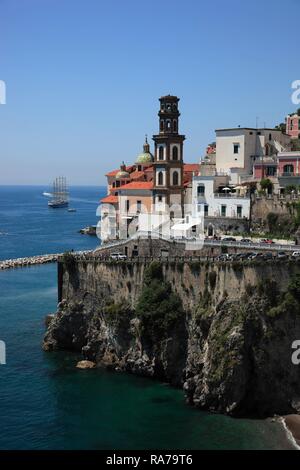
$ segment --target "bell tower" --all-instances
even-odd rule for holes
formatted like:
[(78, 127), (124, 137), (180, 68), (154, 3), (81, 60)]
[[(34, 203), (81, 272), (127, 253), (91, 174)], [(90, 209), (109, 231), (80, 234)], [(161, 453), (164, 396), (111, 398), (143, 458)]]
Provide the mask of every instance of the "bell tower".
[(159, 119), (159, 134), (154, 135), (153, 138), (155, 144), (154, 165), (154, 178), (153, 203), (156, 211), (160, 211), (163, 206), (167, 205), (170, 206), (177, 205), (176, 217), (183, 217), (184, 194), (183, 177), (183, 144), (185, 136), (179, 134), (179, 119), (180, 113), (178, 107), (179, 97), (169, 95), (160, 97), (160, 108), (158, 113)]

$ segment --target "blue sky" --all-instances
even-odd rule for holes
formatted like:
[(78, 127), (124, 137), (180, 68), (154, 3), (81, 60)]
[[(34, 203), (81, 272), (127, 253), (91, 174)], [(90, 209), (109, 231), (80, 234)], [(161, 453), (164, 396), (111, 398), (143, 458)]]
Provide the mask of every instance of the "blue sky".
[(7, 83), (7, 104), (0, 106), (0, 184), (47, 184), (58, 174), (66, 175), (70, 184), (101, 184), (105, 182), (104, 173), (118, 166), (122, 160), (131, 164), (141, 149), (146, 132), (150, 136), (158, 130), (158, 97), (168, 93), (180, 96), (181, 123), (180, 130), (186, 135), (185, 162), (196, 162), (203, 154), (207, 143), (213, 140), (215, 128), (238, 126), (255, 126), (258, 115), (260, 125), (272, 126), (283, 120), (285, 115), (298, 107), (291, 103), (291, 83), (300, 78), (299, 54), (300, 44), (299, 28), (300, 0), (226, 0), (205, 1), (195, 0), (0, 0), (0, 79)]

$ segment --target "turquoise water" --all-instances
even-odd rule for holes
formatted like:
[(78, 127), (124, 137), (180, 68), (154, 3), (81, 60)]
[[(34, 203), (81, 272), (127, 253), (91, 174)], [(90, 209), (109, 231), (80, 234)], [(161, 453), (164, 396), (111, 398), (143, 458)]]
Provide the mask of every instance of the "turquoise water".
[[(78, 356), (67, 353), (46, 353), (42, 351), (41, 344), (44, 332), (44, 316), (56, 308), (56, 265), (45, 265), (0, 272), (0, 339), (7, 343), (7, 365), (0, 365), (0, 449), (238, 449), (277, 449), (290, 447), (283, 430), (280, 425), (265, 421), (251, 420), (238, 420), (199, 411), (185, 404), (183, 392), (158, 382), (125, 374), (96, 370), (81, 371), (75, 368)], [(0, 237), (0, 258), (8, 258), (7, 251), (23, 257), (29, 249), (31, 254), (49, 252), (48, 236), (54, 252), (61, 248), (87, 248), (97, 243), (96, 239), (78, 235), (75, 230), (82, 226), (95, 223), (95, 210), (99, 191), (95, 189), (77, 188), (78, 219), (68, 217), (73, 214), (65, 212), (54, 214), (44, 207), (45, 200), (39, 197), (40, 188), (8, 188), (9, 196), (3, 187), (0, 192), (0, 231), (10, 233)], [(13, 201), (15, 216), (11, 214), (7, 205), (10, 198), (19, 198), (18, 209)], [(48, 226), (46, 235), (42, 227), (35, 228), (36, 219)], [(48, 218), (59, 218), (60, 226), (50, 223)], [(63, 225), (63, 237), (57, 238)], [(29, 202), (32, 196), (34, 210)]]

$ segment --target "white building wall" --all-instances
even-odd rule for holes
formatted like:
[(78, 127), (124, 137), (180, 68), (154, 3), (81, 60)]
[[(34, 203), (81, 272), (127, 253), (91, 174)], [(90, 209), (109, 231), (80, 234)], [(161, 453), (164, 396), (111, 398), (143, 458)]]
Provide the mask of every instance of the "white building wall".
[[(214, 193), (214, 177), (195, 176), (193, 179), (192, 190), (192, 214), (195, 218), (203, 209), (203, 207), (208, 206), (208, 211), (207, 216), (212, 217), (222, 217), (222, 206), (226, 206), (226, 217), (233, 218), (238, 218), (238, 207), (241, 207), (241, 218), (250, 218), (250, 197), (245, 197), (231, 196), (224, 194), (219, 195)], [(204, 186), (205, 190), (203, 195), (198, 195), (198, 185)]]

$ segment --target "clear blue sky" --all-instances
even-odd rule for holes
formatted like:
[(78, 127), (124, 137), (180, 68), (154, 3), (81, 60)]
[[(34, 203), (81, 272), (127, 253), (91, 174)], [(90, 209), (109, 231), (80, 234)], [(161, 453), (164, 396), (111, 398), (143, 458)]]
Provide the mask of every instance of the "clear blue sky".
[(59, 174), (66, 175), (70, 184), (101, 184), (105, 182), (104, 173), (118, 166), (122, 160), (131, 164), (141, 149), (145, 132), (150, 136), (158, 130), (157, 114), (159, 96), (170, 93), (180, 96), (181, 131), (186, 134), (185, 157), (186, 162), (198, 161), (208, 142), (214, 140), (214, 130), (221, 127), (242, 126), (255, 126), (257, 115), (260, 125), (272, 126), (283, 120), (286, 114), (296, 109), (291, 100), (291, 82), (300, 78), (299, 52), (300, 48), (299, 20), (300, 16), (300, 0), (217, 0), (213, 1), (187, 0), (0, 0), (0, 79), (7, 83), (7, 105), (0, 105), (0, 184), (46, 184)]

